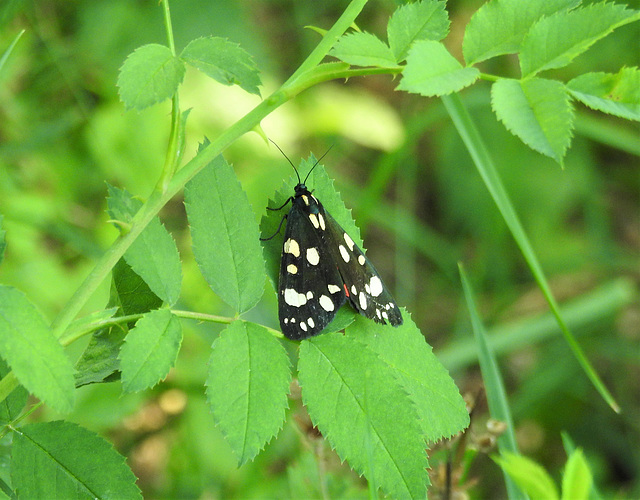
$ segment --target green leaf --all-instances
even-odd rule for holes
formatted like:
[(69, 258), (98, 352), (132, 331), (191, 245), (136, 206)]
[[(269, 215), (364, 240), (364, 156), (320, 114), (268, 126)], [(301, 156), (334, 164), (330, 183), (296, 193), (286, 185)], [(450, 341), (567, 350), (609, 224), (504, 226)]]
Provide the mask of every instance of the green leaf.
[[(126, 325), (117, 325), (97, 331), (93, 334), (84, 352), (76, 364), (76, 386), (115, 380), (120, 376), (118, 372), (120, 365), (118, 356), (128, 330), (134, 326), (133, 322)], [(109, 306), (119, 306), (118, 316), (140, 314), (159, 308), (162, 304), (162, 300), (153, 293), (145, 282), (131, 268), (122, 257), (112, 269), (112, 282)]]
[(22, 292), (12, 287), (0, 285), (0, 354), (11, 368), (22, 385), (29, 391), (53, 408), (63, 413), (71, 411), (74, 403), (74, 391), (73, 368), (62, 347), (54, 337), (45, 321), (38, 311)]
[(253, 94), (260, 95), (258, 86), (261, 85), (260, 76), (254, 61), (250, 54), (243, 50), (239, 45), (219, 37), (203, 37), (191, 41), (184, 49), (180, 58), (220, 83), (227, 85), (238, 85), (246, 91)]
[(127, 466), (123, 457), (113, 449), (112, 445), (98, 435), (72, 423), (61, 421), (30, 424), (14, 431), (11, 471), (12, 480), (18, 498), (111, 499), (129, 499), (142, 498), (140, 491), (136, 485), (136, 478)]
[(463, 53), (465, 60), (469, 65), (477, 63), (499, 55), (515, 53), (519, 50), (523, 39), (533, 24), (541, 18), (559, 11), (565, 11), (579, 5), (582, 0), (492, 0), (482, 5), (471, 18), (465, 30), (463, 42)]
[(381, 487), (393, 498), (425, 498), (426, 487), (429, 483), (424, 438), (414, 406), (401, 385), (396, 381), (394, 370), (384, 362), (366, 345), (347, 335), (328, 333), (301, 342), (298, 367), (302, 396), (313, 422), (336, 450), (341, 458), (348, 461), (351, 467), (358, 472), (365, 475), (374, 488)]
[(471, 85), (478, 77), (480, 73), (476, 68), (464, 68), (447, 50), (443, 44), (439, 42), (423, 40), (415, 43), (411, 49), (407, 58), (406, 66), (402, 74), (402, 79), (397, 89), (428, 96), (439, 96), (456, 92), (467, 86)]
[[(148, 285), (151, 290), (170, 305), (174, 305), (180, 295), (181, 279), (181, 263), (175, 242), (158, 218), (154, 217), (125, 253), (124, 258), (131, 267)], [(108, 186), (109, 195), (108, 202), (108, 211), (112, 219), (129, 223), (142, 205), (140, 201), (132, 197), (126, 190)]]
[(571, 80), (567, 85), (569, 92), (576, 98), (589, 107), (612, 115), (631, 120), (640, 121), (640, 72), (637, 67), (621, 69), (618, 74), (604, 73), (588, 73)]
[(117, 83), (120, 97), (126, 108), (140, 110), (163, 101), (174, 95), (185, 74), (185, 66), (179, 58), (173, 56), (169, 47), (157, 44), (148, 44), (137, 49), (128, 56), (120, 70)]
[(597, 3), (589, 6), (571, 11), (562, 11), (542, 19), (534, 25), (522, 42), (520, 57), (522, 76), (531, 76), (542, 71), (566, 66), (576, 57), (585, 51), (597, 41), (610, 33), (616, 28), (636, 20), (640, 19), (640, 12), (627, 9), (625, 5), (610, 3)]
[[(18, 386), (3, 401), (0, 401), (0, 425), (4, 425), (10, 423), (19, 416), (26, 404), (29, 396), (28, 392), (23, 386)], [(0, 357), (0, 379), (2, 379), (11, 371), (7, 364)]]
[[(335, 189), (333, 181), (328, 175), (323, 165), (319, 163), (311, 172), (306, 184), (327, 210), (349, 235), (360, 248), (364, 248), (362, 242), (359, 229), (356, 225), (351, 214), (351, 210), (346, 208), (339, 194)], [(267, 273), (276, 291), (278, 287), (279, 271), (281, 255), (284, 237), (284, 222), (278, 234), (275, 234), (284, 216), (290, 209), (290, 205), (286, 205), (280, 210), (267, 210), (261, 219), (260, 229), (262, 238), (271, 238), (262, 242), (266, 264)], [(281, 207), (294, 192), (294, 188), (298, 182), (298, 177), (291, 176), (268, 202), (268, 206), (272, 208)], [(357, 313), (351, 308), (347, 306), (340, 309), (333, 320), (322, 332), (341, 330), (353, 321)], [(312, 155), (306, 160), (301, 161), (298, 171), (303, 179), (316, 163), (316, 158)]]
[(1, 214), (0, 217), (0, 264), (2, 264), (3, 259), (5, 250), (6, 248), (6, 232), (2, 227), (3, 218), (4, 218)]
[(110, 295), (109, 306), (119, 306), (120, 312), (116, 315), (120, 316), (140, 314), (159, 308), (163, 303), (162, 299), (152, 292), (147, 284), (130, 266), (122, 257), (116, 264), (112, 271), (112, 283)]
[(214, 414), (215, 419), (235, 453), (241, 465), (254, 458), (259, 452), (280, 430), (284, 422), (291, 375), (289, 359), (286, 352), (279, 341), (262, 326), (244, 321), (235, 321), (223, 331), (213, 344), (207, 381), (207, 397)]
[(413, 43), (420, 40), (429, 40), (438, 41), (444, 38), (448, 33), (450, 23), (446, 9), (446, 2), (439, 0), (425, 0), (404, 4), (396, 9), (389, 21), (387, 29), (389, 44), (397, 62), (401, 62), (406, 58), (410, 48)]
[(180, 320), (167, 309), (160, 309), (148, 313), (140, 319), (126, 337), (124, 344), (121, 348), (119, 357), (122, 374), (123, 392), (134, 392), (150, 388), (165, 378), (175, 363), (182, 340), (182, 333)]
[(328, 54), (352, 65), (361, 66), (386, 67), (396, 67), (397, 63), (393, 53), (389, 47), (382, 41), (374, 35), (366, 32), (356, 32), (347, 34), (338, 39), (336, 43)]
[(241, 313), (250, 309), (258, 302), (264, 292), (264, 262), (259, 239), (259, 232), (251, 206), (232, 168), (222, 156), (218, 156), (185, 186), (185, 203), (192, 234), (194, 254), (203, 275), (213, 290), (226, 302), (237, 311)]
[(109, 328), (98, 330), (92, 336), (85, 350), (79, 359), (76, 364), (75, 383), (77, 387), (93, 383), (110, 382), (119, 378), (119, 369), (120, 365), (118, 357), (127, 332), (127, 328), (120, 326), (114, 326)]
[(492, 85), (492, 106), (497, 116), (511, 133), (518, 137), (531, 148), (543, 154), (552, 158), (561, 164), (566, 151), (571, 141), (573, 124), (573, 111), (568, 94), (563, 84), (557, 81), (538, 78), (534, 78), (522, 81), (507, 79), (500, 79)]
[(469, 425), (469, 415), (464, 402), (452, 378), (433, 353), (431, 347), (426, 343), (423, 335), (413, 322), (409, 314), (403, 311), (404, 324), (395, 328), (386, 325), (373, 323), (368, 319), (358, 315), (353, 325), (346, 330), (346, 334), (368, 345), (393, 372), (395, 377), (413, 402), (418, 412), (423, 433), (427, 440), (434, 443), (444, 437), (449, 437), (465, 428)]
[(558, 495), (557, 488), (549, 474), (538, 464), (529, 458), (516, 454), (507, 452), (503, 452), (500, 457), (493, 457), (493, 460), (497, 462), (531, 498), (531, 500), (558, 500)]
[(562, 483), (562, 500), (585, 500), (589, 499), (589, 494), (592, 484), (592, 475), (587, 462), (581, 449), (578, 448), (572, 453), (567, 462), (563, 476)]

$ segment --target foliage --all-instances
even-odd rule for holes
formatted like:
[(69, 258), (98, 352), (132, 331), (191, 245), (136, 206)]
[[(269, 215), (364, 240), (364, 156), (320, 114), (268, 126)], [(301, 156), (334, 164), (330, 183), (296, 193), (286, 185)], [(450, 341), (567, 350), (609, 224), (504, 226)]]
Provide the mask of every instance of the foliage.
[(567, 500), (572, 499), (577, 500), (589, 498), (589, 494), (592, 480), (591, 473), (581, 449), (576, 449), (569, 457), (565, 469), (562, 482), (562, 495), (559, 497), (557, 488), (549, 474), (537, 463), (521, 455), (506, 453), (501, 457), (493, 458), (522, 488), (532, 499), (560, 499)]
[[(491, 111), (506, 130), (530, 149), (518, 149), (517, 157), (540, 161), (534, 150), (566, 168), (573, 161), (569, 151), (585, 147), (574, 137), (581, 128), (577, 103), (617, 118), (640, 120), (640, 72), (634, 65), (590, 68), (577, 75), (567, 72), (593, 45), (640, 18), (640, 12), (608, 1), (582, 5), (579, 0), (491, 0), (478, 9), (466, 25), (461, 43), (464, 64), (442, 40), (450, 34), (451, 17), (443, 0), (423, 0), (399, 6), (388, 18), (385, 41), (372, 32), (352, 28), (367, 0), (352, 0), (336, 18), (304, 60), (277, 89), (233, 124), (205, 126), (195, 134), (190, 131), (199, 102), (191, 114), (183, 108), (191, 80), (205, 77), (236, 89), (239, 99), (257, 99), (271, 84), (257, 66), (265, 58), (259, 43), (245, 43), (249, 50), (223, 36), (184, 36), (183, 51), (177, 51), (168, 0), (162, 2), (167, 44), (146, 43), (118, 61), (117, 91), (123, 107), (147, 117), (170, 101), (165, 159), (155, 157), (148, 172), (143, 165), (155, 153), (151, 138), (129, 112), (122, 141), (135, 143), (136, 160), (121, 154), (115, 138), (101, 153), (106, 169), (120, 170), (129, 190), (108, 185), (107, 209), (110, 223), (121, 233), (104, 253), (100, 247), (111, 236), (98, 232), (86, 237), (71, 224), (58, 221), (55, 200), (26, 206), (6, 187), (8, 203), (0, 217), (0, 261), (6, 285), (0, 285), (0, 413), (3, 462), (11, 473), (0, 471), (0, 488), (10, 497), (31, 498), (53, 493), (58, 497), (140, 498), (131, 466), (145, 483), (140, 453), (126, 453), (136, 445), (119, 435), (118, 452), (98, 434), (125, 417), (127, 405), (140, 405), (164, 415), (158, 427), (137, 429), (143, 434), (171, 428), (170, 416), (184, 411), (183, 423), (173, 437), (185, 445), (162, 464), (171, 474), (170, 491), (155, 496), (202, 496), (201, 477), (236, 475), (245, 481), (211, 479), (207, 495), (227, 497), (281, 497), (284, 490), (327, 497), (364, 495), (357, 478), (331, 465), (327, 445), (367, 482), (371, 498), (380, 490), (394, 498), (424, 498), (432, 478), (425, 446), (453, 436), (469, 426), (469, 414), (452, 378), (423, 336), (422, 297), (402, 312), (406, 323), (396, 329), (372, 323), (345, 306), (323, 335), (295, 344), (273, 329), (274, 293), (264, 294), (265, 277), (277, 288), (282, 212), (263, 210), (260, 225), (253, 206), (281, 207), (291, 195), (299, 178), (292, 176), (276, 191), (281, 176), (271, 167), (266, 175), (226, 161), (249, 130), (263, 133), (260, 122), (291, 100), (305, 104), (306, 89), (323, 89), (329, 81), (376, 75), (397, 76), (394, 99), (441, 98), (483, 180), (482, 195), (477, 197), (454, 161), (437, 175), (452, 177), (442, 197), (453, 205), (451, 220), (481, 232), (488, 220), (494, 221), (488, 241), (501, 241), (499, 232), (512, 235), (582, 370), (573, 374), (577, 380), (589, 379), (598, 391), (587, 396), (618, 407), (576, 339), (571, 318), (559, 307), (542, 267), (555, 257), (534, 251), (537, 225), (528, 218), (563, 200), (552, 188), (549, 204), (536, 199), (521, 222), (520, 197), (510, 198), (505, 187), (510, 173), (494, 163), (481, 133), (456, 93), (489, 82)], [(363, 193), (345, 186), (346, 200), (376, 200), (365, 215), (391, 227), (398, 238), (398, 255), (431, 251), (446, 277), (465, 245), (447, 245), (403, 223), (404, 202), (426, 189), (411, 151), (425, 127), (422, 116), (407, 124), (408, 136), (393, 162), (374, 164), (372, 180)], [(491, 346), (465, 276), (463, 280), (492, 416), (507, 421), (508, 433), (498, 441), (502, 457), (495, 459), (519, 487), (533, 497), (558, 498), (556, 487), (544, 468), (516, 453), (512, 416)], [(67, 241), (91, 266), (60, 265), (57, 277), (38, 275), (38, 245), (19, 251), (24, 219), (54, 240)], [(319, 164), (305, 182), (360, 246), (360, 230), (324, 166)], [(103, 179), (55, 155), (44, 155), (60, 166), (60, 178), (80, 204), (102, 199)], [(562, 498), (587, 498), (593, 475), (580, 450), (570, 453), (563, 478)], [(396, 168), (397, 183), (405, 188), (394, 212), (380, 196)], [(12, 57), (21, 58), (20, 36), (13, 33), (0, 62), (0, 74), (8, 71)], [(115, 387), (123, 393), (117, 409), (99, 412), (101, 395)], [(492, 70), (504, 55), (516, 56), (521, 77)], [(121, 115), (121, 108), (105, 106), (91, 118), (95, 128)], [(636, 291), (621, 285), (622, 292), (598, 320), (627, 304)], [(398, 281), (418, 287), (409, 256), (398, 269)], [(274, 469), (287, 462), (286, 473), (265, 481), (251, 471)], [(193, 135), (211, 135), (191, 158), (185, 150)], [(114, 2), (105, 15), (128, 20), (126, 2)], [(289, 465), (293, 441), (314, 451)], [(486, 251), (482, 266), (490, 276), (501, 253)], [(204, 404), (200, 407), (205, 379), (207, 404), (218, 430), (211, 430)], [(219, 98), (220, 106), (240, 115), (239, 101)], [(178, 202), (183, 189), (190, 242)], [(298, 169), (303, 177), (316, 162), (312, 154)], [(102, 19), (98, 4), (86, 8), (88, 18)], [(188, 405), (171, 388), (190, 388)], [(482, 206), (486, 189), (499, 210)], [(518, 172), (528, 194), (534, 181)], [(490, 148), (497, 157), (512, 163), (508, 153)], [(235, 16), (232, 2), (222, 7), (230, 20)], [(444, 136), (437, 146), (443, 155), (449, 140)], [(42, 401), (28, 408), (27, 393)], [(105, 218), (97, 214), (91, 224), (100, 227)], [(152, 190), (146, 199), (137, 182)], [(500, 144), (517, 144), (505, 134)], [(101, 284), (110, 276), (108, 295)], [(112, 185), (122, 181), (108, 172)], [(22, 256), (31, 263), (14, 265)], [(312, 474), (313, 485), (300, 479)]]

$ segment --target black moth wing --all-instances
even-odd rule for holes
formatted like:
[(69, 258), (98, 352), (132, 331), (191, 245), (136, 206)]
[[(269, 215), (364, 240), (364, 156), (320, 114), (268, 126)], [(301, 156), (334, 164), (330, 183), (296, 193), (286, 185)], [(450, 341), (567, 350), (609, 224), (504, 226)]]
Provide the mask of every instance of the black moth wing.
[(290, 339), (299, 340), (316, 335), (326, 327), (346, 300), (346, 295), (341, 276), (332, 256), (310, 220), (309, 215), (314, 208), (307, 206), (302, 197), (297, 196), (292, 199), (292, 207), (288, 213), (280, 267), (278, 291), (279, 317), (282, 332)]
[(330, 214), (324, 210), (323, 206), (318, 201), (319, 209), (326, 221), (326, 230), (320, 233), (323, 243), (323, 247), (327, 249), (338, 269), (346, 290), (347, 295), (352, 306), (362, 315), (379, 323), (397, 326), (403, 323), (402, 315), (395, 301), (374, 267), (354, 241)]

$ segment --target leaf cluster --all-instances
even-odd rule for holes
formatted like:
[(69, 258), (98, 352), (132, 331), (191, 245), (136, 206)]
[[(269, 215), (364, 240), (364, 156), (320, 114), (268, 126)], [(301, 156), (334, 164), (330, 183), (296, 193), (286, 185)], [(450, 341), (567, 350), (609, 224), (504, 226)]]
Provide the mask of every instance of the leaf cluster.
[[(566, 83), (539, 76), (543, 72), (567, 66), (594, 44), (617, 28), (640, 19), (640, 12), (615, 3), (597, 3), (582, 7), (579, 0), (493, 0), (485, 4), (473, 15), (465, 29), (462, 49), (466, 64), (462, 65), (440, 40), (447, 35), (449, 23), (444, 1), (425, 0), (400, 7), (390, 18), (387, 29), (388, 45), (374, 35), (364, 32), (345, 34), (332, 50), (331, 55), (352, 65), (394, 68), (406, 60), (397, 89), (430, 97), (451, 94), (471, 85), (479, 78), (492, 80), (492, 108), (507, 129), (531, 148), (561, 163), (570, 144), (574, 125), (573, 99), (594, 109), (631, 120), (640, 120), (639, 94), (640, 73), (638, 68), (623, 68), (616, 74), (597, 72), (585, 74)], [(507, 54), (516, 54), (520, 63), (521, 78), (482, 74), (477, 67), (479, 63)]]

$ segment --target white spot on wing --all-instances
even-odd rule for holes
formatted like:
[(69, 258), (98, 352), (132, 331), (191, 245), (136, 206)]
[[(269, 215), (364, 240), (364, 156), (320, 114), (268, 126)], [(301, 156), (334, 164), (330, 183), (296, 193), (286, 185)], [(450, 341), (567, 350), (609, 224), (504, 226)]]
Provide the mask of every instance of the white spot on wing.
[(339, 286), (331, 284), (329, 284), (328, 287), (328, 291), (332, 294), (339, 292), (341, 289)]
[(295, 290), (291, 288), (284, 289), (284, 299), (287, 304), (294, 307), (299, 307), (306, 304), (307, 300), (306, 295), (299, 293)]
[(358, 258), (358, 262), (360, 265), (364, 265), (366, 261), (364, 255), (359, 255)]
[(379, 296), (382, 292), (383, 290), (383, 286), (381, 281), (379, 277), (377, 276), (373, 276), (370, 281), (369, 285), (371, 290), (371, 295), (375, 297)]
[(298, 243), (294, 240), (290, 238), (289, 239), (285, 241), (283, 248), (284, 252), (287, 253), (294, 255), (295, 257), (299, 257), (300, 255), (300, 251)]
[(359, 297), (359, 304), (362, 310), (366, 310), (367, 308), (367, 300), (365, 294), (362, 292), (360, 292)]
[(314, 266), (318, 264), (320, 259), (319, 254), (317, 248), (313, 247), (306, 249), (306, 256), (307, 260), (310, 264)]
[(381, 313), (379, 309), (376, 309), (376, 314), (379, 320), (380, 318), (381, 320)]
[(287, 271), (291, 274), (296, 274), (298, 270), (297, 266), (296, 266), (293, 264), (289, 264), (287, 267)]
[(319, 299), (320, 306), (326, 311), (329, 312), (334, 311), (335, 307), (332, 301), (329, 297), (325, 295), (321, 295)]
[(353, 251), (354, 247), (354, 242), (347, 233), (344, 233), (344, 239), (346, 243), (349, 248), (349, 250)]
[(319, 223), (322, 230), (325, 230), (326, 228), (324, 217), (319, 212), (318, 217)]
[(314, 292), (308, 291), (306, 295), (306, 297), (309, 301), (310, 300), (313, 298), (313, 293)]
[(313, 318), (309, 317), (311, 318), (308, 318), (307, 322), (310, 328), (314, 328), (315, 326), (315, 324)]
[(307, 196), (305, 195), (303, 195), (301, 196), (305, 204), (305, 205), (309, 206), (309, 200)]
[(345, 262), (345, 263), (349, 262), (350, 256), (346, 249), (343, 245), (339, 245), (339, 250), (343, 259)]
[(387, 320), (389, 320), (389, 319), (388, 315), (386, 311), (383, 311), (382, 314), (383, 318)]
[(300, 323), (300, 328), (304, 331), (306, 332), (307, 330), (307, 326), (305, 322), (304, 321)]
[(356, 285), (352, 285), (351, 289), (351, 293), (354, 295), (357, 295), (357, 290), (355, 286)]
[(317, 214), (310, 213), (309, 216), (309, 218), (314, 227), (317, 229), (320, 227), (318, 219), (319, 218), (315, 215)]

